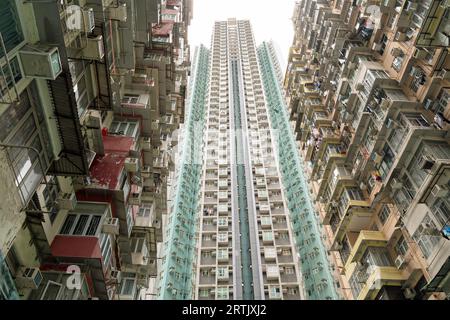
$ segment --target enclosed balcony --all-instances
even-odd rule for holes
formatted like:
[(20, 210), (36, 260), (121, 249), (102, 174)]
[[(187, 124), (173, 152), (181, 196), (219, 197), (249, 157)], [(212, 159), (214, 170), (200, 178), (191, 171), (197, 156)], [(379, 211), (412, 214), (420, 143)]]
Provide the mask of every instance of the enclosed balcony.
[[(30, 300), (87, 300), (92, 298), (89, 287), (87, 277), (91, 276), (85, 271), (81, 270), (80, 277), (79, 287), (75, 286), (72, 288), (68, 288), (67, 283), (72, 279), (68, 279), (73, 276), (67, 272), (49, 270), (45, 271), (41, 270), (42, 279), (38, 287), (32, 290), (28, 298)], [(111, 293), (109, 297), (111, 299)]]
[(53, 256), (58, 258), (62, 262), (89, 265), (90, 267), (93, 284), (97, 296), (107, 299), (108, 295), (105, 280), (105, 276), (112, 267), (116, 265), (113, 242), (114, 243), (115, 236), (119, 234), (119, 223), (118, 219), (112, 218), (111, 213), (110, 205), (105, 203), (86, 202), (78, 201), (75, 208), (69, 211), (59, 232), (54, 238), (51, 244), (51, 251)]
[(360, 262), (356, 263), (352, 269), (347, 272), (352, 293), (355, 300), (367, 300), (374, 299), (379, 291), (385, 286), (401, 286), (406, 279), (401, 270), (400, 270), (395, 267), (386, 248), (368, 247), (362, 256)]
[(370, 204), (367, 198), (361, 190), (357, 187), (344, 187), (339, 197), (337, 202), (332, 202), (328, 207), (327, 213), (323, 223), (327, 223), (327, 217), (331, 218), (329, 222), (334, 233), (334, 238), (333, 243), (335, 244), (341, 242), (346, 232), (356, 232), (368, 227), (372, 213), (370, 209)]

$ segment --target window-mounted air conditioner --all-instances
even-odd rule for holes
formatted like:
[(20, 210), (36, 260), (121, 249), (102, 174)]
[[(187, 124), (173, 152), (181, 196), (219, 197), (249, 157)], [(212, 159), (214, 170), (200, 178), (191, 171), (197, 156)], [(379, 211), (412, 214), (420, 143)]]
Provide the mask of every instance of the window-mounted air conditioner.
[(76, 198), (75, 193), (71, 192), (73, 193), (60, 193), (58, 197), (56, 202), (59, 209), (66, 210), (71, 210), (75, 209), (77, 203), (77, 199)]
[(119, 235), (119, 219), (117, 218), (107, 218), (103, 224), (102, 229), (103, 232), (106, 233), (110, 234)]
[(403, 183), (397, 179), (395, 178), (393, 178), (391, 182), (391, 188), (394, 190), (401, 189), (403, 187)]
[(118, 20), (124, 22), (127, 20), (127, 10), (126, 3), (121, 3), (123, 4), (120, 4), (116, 7), (113, 6), (108, 8), (108, 10), (109, 18), (113, 20)]
[(435, 184), (437, 185), (434, 185), (431, 191), (432, 196), (436, 198), (441, 198), (446, 197), (449, 193), (449, 189), (450, 189), (448, 185), (441, 185)]
[(419, 162), (419, 168), (423, 170), (431, 170), (433, 167), (435, 163), (435, 161), (431, 158), (427, 156), (423, 156)]
[(124, 167), (125, 165), (125, 170), (129, 172), (136, 172), (138, 171), (139, 163), (138, 159), (136, 158), (129, 157), (125, 159)]
[(62, 71), (62, 69), (59, 52), (57, 47), (35, 46), (28, 45), (21, 50), (20, 49), (19, 54), (24, 74), (28, 77), (39, 78), (50, 80), (55, 80)]
[(17, 275), (15, 280), (18, 287), (21, 288), (37, 289), (41, 283), (43, 278), (43, 277), (39, 269), (39, 268), (34, 267), (34, 268), (25, 267), (21, 267), (18, 271)]
[(97, 36), (98, 37), (88, 38), (87, 39), (86, 47), (84, 47), (82, 52), (82, 56), (84, 59), (93, 60), (102, 60), (104, 56), (104, 50), (102, 34)]

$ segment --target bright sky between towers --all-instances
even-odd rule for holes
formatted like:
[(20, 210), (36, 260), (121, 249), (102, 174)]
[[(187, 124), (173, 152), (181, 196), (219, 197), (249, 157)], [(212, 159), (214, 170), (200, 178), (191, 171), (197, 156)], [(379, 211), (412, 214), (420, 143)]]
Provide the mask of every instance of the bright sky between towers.
[(274, 40), (280, 49), (283, 61), (280, 61), (283, 68), (285, 67), (294, 32), (291, 19), (293, 14), (295, 0), (193, 0), (193, 19), (189, 28), (189, 42), (193, 50), (196, 46), (202, 44), (209, 47), (211, 43), (211, 37), (214, 21), (223, 21), (229, 18), (234, 17), (238, 19), (249, 19), (251, 22), (257, 46), (263, 41)]

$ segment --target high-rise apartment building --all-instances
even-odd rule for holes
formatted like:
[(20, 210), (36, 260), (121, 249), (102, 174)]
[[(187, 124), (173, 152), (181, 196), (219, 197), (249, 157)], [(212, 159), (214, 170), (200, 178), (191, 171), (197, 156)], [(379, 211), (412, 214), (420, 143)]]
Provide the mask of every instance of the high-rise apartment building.
[(347, 299), (444, 299), (450, 295), (450, 243), (449, 239), (450, 219), (450, 98), (450, 57), (449, 50), (450, 2), (443, 0), (405, 1), (397, 0), (370, 1), (358, 0), (302, 0), (297, 2), (293, 18), (295, 37), (290, 51), (284, 86), (288, 101), (291, 124), (296, 133), (297, 146), (302, 155), (308, 185), (314, 197), (315, 207), (324, 226), (324, 235), (341, 296)]
[(249, 20), (228, 19), (214, 24), (211, 48), (198, 47), (194, 60), (189, 94), (183, 147), (178, 170), (176, 195), (169, 214), (159, 286), (159, 298), (167, 299), (334, 299), (338, 297), (318, 225), (301, 167), (300, 159), (289, 123), (287, 110), (281, 90), (282, 74), (272, 44), (264, 43), (257, 49)]
[(178, 135), (175, 131), (184, 119), (184, 104), (190, 61), (187, 31), (192, 15), (192, 0), (89, 0), (31, 1), (3, 0), (0, 4), (0, 155), (0, 299), (145, 299), (155, 294), (158, 246), (162, 239), (162, 226), (167, 207), (167, 190), (173, 168)]

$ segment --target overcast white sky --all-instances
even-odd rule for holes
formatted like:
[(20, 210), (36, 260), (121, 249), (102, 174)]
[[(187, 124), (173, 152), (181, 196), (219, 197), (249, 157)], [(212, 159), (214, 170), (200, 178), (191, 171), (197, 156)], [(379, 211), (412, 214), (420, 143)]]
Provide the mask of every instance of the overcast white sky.
[(295, 0), (193, 0), (193, 19), (189, 28), (189, 42), (193, 53), (195, 46), (202, 44), (210, 48), (212, 30), (214, 21), (223, 20), (232, 17), (239, 19), (249, 19), (251, 22), (257, 45), (266, 40), (274, 40), (278, 45), (280, 49), (283, 61), (282, 62), (282, 67), (287, 63), (288, 51), (293, 39), (293, 27), (291, 19), (294, 8)]

